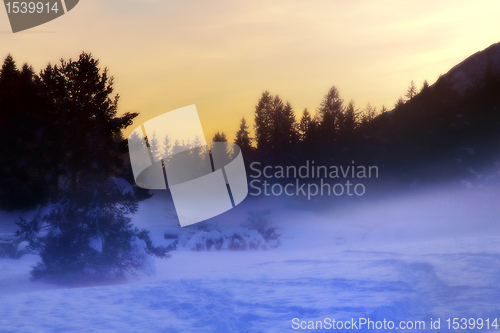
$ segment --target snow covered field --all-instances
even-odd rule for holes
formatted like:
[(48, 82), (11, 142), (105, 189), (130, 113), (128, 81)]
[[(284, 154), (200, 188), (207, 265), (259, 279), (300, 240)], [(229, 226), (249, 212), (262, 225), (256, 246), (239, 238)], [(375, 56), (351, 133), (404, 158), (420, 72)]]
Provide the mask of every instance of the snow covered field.
[[(426, 329), (412, 330), (399, 329), (398, 332), (448, 332), (446, 318), (479, 318), (493, 320), (500, 317), (500, 217), (498, 188), (477, 190), (446, 190), (424, 192), (417, 195), (396, 197), (366, 204), (356, 208), (308, 210), (274, 200), (250, 201), (215, 219), (228, 228), (246, 217), (247, 211), (270, 211), (269, 218), (280, 230), (282, 246), (268, 251), (210, 251), (196, 252), (181, 248), (167, 260), (156, 260), (156, 274), (113, 285), (64, 287), (29, 281), (29, 269), (37, 260), (36, 255), (26, 255), (18, 260), (0, 258), (0, 332), (78, 332), (281, 332), (294, 331), (294, 321), (322, 321), (326, 318), (345, 321), (367, 318), (373, 321), (393, 321), (397, 327), (401, 321), (424, 321)], [(162, 241), (164, 229), (175, 230), (171, 212), (159, 196), (143, 203), (134, 220), (137, 225), (148, 227), (158, 241)], [(494, 332), (500, 329), (465, 329), (460, 332)], [(441, 318), (441, 330), (431, 329), (430, 322)], [(353, 331), (361, 332), (397, 330), (370, 330), (366, 326)]]

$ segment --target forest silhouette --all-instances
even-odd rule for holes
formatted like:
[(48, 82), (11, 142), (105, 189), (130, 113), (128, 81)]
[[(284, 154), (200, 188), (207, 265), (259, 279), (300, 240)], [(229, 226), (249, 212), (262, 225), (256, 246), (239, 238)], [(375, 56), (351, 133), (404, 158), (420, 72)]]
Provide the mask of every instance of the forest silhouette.
[[(384, 105), (379, 110), (370, 104), (361, 109), (351, 100), (346, 103), (335, 86), (331, 86), (314, 112), (304, 108), (298, 117), (293, 106), (279, 96), (264, 91), (255, 106), (253, 120), (242, 118), (234, 142), (240, 146), (247, 166), (254, 161), (269, 165), (301, 165), (307, 160), (326, 165), (350, 164), (354, 161), (359, 165), (375, 165), (380, 168), (382, 180), (408, 184), (416, 179), (430, 181), (446, 181), (468, 176), (468, 169), (492, 165), (497, 161), (500, 138), (500, 93), (500, 77), (490, 71), (482, 84), (461, 92), (454, 90), (453, 85), (442, 77), (430, 86), (426, 80), (418, 90), (412, 80), (404, 94), (389, 111)], [(49, 65), (38, 74), (26, 63), (19, 69), (11, 55), (5, 59), (0, 72), (0, 172), (0, 203), (3, 209), (22, 209), (52, 201), (63, 187), (75, 189), (82, 184), (78, 179), (91, 175), (97, 181), (119, 176), (133, 183), (127, 152), (127, 143), (120, 132), (131, 124), (137, 113), (126, 113), (117, 117), (118, 95), (113, 96), (112, 79), (105, 68), (101, 73), (98, 67), (99, 62), (89, 54), (83, 52), (78, 61), (62, 60), (60, 65)], [(151, 137), (148, 143), (155, 154), (167, 151), (169, 155), (198, 143), (171, 141), (168, 136), (164, 138)], [(211, 141), (228, 141), (222, 128)]]

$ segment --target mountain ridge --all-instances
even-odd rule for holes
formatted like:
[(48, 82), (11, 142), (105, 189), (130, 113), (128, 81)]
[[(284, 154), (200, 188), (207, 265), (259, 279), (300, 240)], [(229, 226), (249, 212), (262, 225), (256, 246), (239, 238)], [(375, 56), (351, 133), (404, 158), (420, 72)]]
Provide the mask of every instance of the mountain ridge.
[(440, 78), (445, 82), (456, 92), (463, 93), (472, 88), (477, 87), (482, 88), (484, 81), (488, 75), (500, 76), (500, 41), (486, 48), (471, 55), (464, 60), (453, 67), (445, 74)]

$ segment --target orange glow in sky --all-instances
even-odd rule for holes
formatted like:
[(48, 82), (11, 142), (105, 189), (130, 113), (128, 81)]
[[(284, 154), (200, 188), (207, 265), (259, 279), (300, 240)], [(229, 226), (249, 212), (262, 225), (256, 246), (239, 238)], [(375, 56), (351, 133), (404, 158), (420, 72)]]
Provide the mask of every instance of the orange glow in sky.
[(131, 111), (142, 113), (134, 125), (168, 111), (195, 103), (208, 141), (215, 131), (223, 131), (232, 139), (243, 115), (252, 126), (254, 106), (263, 91), (267, 90), (292, 103), (299, 118), (304, 108), (314, 111), (330, 87), (335, 84), (346, 103), (352, 98), (361, 109), (369, 102), (380, 109), (383, 103), (390, 110), (413, 79), (419, 88), (425, 79), (432, 83), (453, 66), (475, 52), (499, 41), (500, 21), (500, 1), (429, 0), (417, 1), (388, 0), (384, 1), (303, 0), (205, 1), (181, 0), (84, 0), (65, 16), (28, 31), (12, 34), (4, 8), (0, 10), (0, 56), (12, 55), (19, 65), (27, 61), (38, 71), (50, 62), (55, 63), (61, 58), (77, 58), (82, 51), (91, 52), (115, 78), (115, 89), (121, 96), (119, 107), (121, 112)]

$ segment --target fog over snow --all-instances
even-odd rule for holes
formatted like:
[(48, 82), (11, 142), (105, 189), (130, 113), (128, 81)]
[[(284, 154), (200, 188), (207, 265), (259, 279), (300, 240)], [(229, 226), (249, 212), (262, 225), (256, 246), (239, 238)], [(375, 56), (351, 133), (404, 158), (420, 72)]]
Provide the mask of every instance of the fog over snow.
[[(499, 184), (480, 185), (463, 183), (444, 188), (415, 190), (360, 202), (334, 204), (336, 199), (308, 202), (275, 198), (250, 198), (233, 210), (210, 220), (220, 230), (237, 229), (248, 217), (248, 212), (264, 214), (280, 235), (280, 246), (266, 250), (227, 251), (193, 251), (181, 244), (168, 260), (155, 260), (155, 275), (132, 277), (127, 282), (105, 285), (63, 287), (29, 279), (29, 269), (38, 259), (36, 254), (27, 254), (19, 259), (0, 258), (0, 332), (75, 331), (168, 332), (287, 332), (311, 322), (331, 323), (331, 319), (348, 321), (366, 318), (375, 321), (393, 321), (397, 327), (401, 321), (425, 322), (425, 331), (448, 331), (446, 319), (456, 317), (489, 319), (491, 323), (500, 316), (500, 227)], [(180, 231), (171, 202), (159, 194), (143, 202), (133, 220), (137, 226), (149, 228), (156, 242), (168, 243), (163, 234), (174, 234)], [(12, 226), (5, 222), (14, 215), (3, 212), (1, 233), (6, 236)], [(431, 330), (430, 323), (440, 318), (441, 330)], [(483, 328), (480, 332), (495, 332), (495, 327)], [(364, 332), (372, 331), (365, 326), (353, 331)], [(463, 332), (478, 332), (468, 326)], [(403, 333), (413, 330), (397, 329)]]

